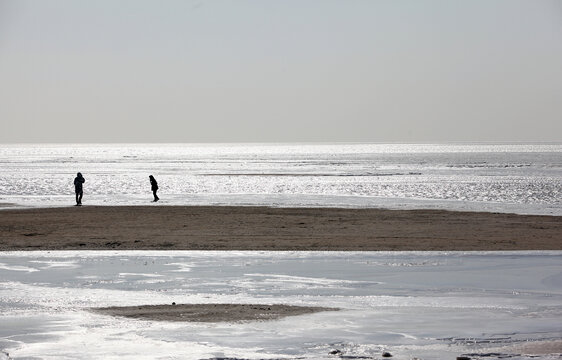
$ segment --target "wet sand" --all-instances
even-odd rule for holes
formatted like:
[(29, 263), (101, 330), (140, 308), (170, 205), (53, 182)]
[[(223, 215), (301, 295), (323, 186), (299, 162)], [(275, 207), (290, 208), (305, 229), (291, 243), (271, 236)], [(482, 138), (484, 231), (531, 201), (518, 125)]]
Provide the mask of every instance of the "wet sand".
[(406, 210), (314, 208), (223, 207), (203, 206), (155, 206), (92, 206), (39, 209), (6, 209), (0, 211), (0, 251), (17, 250), (101, 250), (105, 249), (134, 250), (298, 250), (370, 251), (415, 250), (425, 251), (518, 250), (562, 250), (562, 217), (521, 215), (475, 212), (459, 212), (435, 210)]
[(516, 353), (535, 355), (546, 354), (562, 354), (562, 340), (554, 340), (552, 341), (545, 341), (527, 342), (529, 343), (514, 346), (512, 350)]
[[(485, 357), (490, 357), (490, 354), (499, 354), (504, 358), (518, 357), (522, 355), (526, 357), (537, 357), (544, 355), (553, 354), (557, 358), (562, 357), (562, 340), (557, 339), (553, 340), (544, 340), (521, 342), (511, 345), (498, 347), (494, 347), (486, 349), (485, 352), (481, 352), (473, 354), (463, 354), (469, 358), (479, 359)], [(493, 358), (501, 358), (496, 356)]]
[(273, 320), (289, 316), (293, 316), (313, 313), (323, 311), (337, 311), (338, 309), (332, 308), (280, 305), (276, 304), (272, 305), (256, 304), (180, 304), (176, 305), (147, 305), (137, 306), (115, 307), (95, 308), (91, 311), (107, 315), (119, 316), (137, 319), (148, 320), (186, 322), (233, 322)]

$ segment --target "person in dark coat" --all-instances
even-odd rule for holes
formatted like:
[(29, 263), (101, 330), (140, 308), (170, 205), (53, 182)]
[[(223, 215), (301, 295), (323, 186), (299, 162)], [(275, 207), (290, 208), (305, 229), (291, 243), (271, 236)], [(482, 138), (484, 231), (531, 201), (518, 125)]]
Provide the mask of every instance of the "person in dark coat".
[(157, 202), (159, 199), (159, 197), (157, 195), (158, 186), (157, 182), (153, 176), (151, 174), (149, 177), (151, 185), (151, 189), (153, 193), (154, 198), (153, 202)]
[(82, 205), (81, 201), (83, 196), (83, 186), (82, 186), (85, 181), (85, 180), (80, 172), (78, 172), (76, 177), (74, 180), (75, 191), (76, 197), (76, 206), (80, 206)]

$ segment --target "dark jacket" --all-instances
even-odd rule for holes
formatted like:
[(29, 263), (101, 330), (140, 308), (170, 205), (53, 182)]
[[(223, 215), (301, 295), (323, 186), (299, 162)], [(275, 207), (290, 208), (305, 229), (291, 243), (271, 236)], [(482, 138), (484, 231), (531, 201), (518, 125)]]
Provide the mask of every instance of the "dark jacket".
[(150, 178), (151, 187), (152, 191), (154, 191), (158, 190), (158, 186), (157, 182), (154, 178)]
[(77, 176), (74, 180), (75, 191), (77, 192), (81, 192), (82, 190), (82, 185), (85, 181), (85, 179), (81, 176)]

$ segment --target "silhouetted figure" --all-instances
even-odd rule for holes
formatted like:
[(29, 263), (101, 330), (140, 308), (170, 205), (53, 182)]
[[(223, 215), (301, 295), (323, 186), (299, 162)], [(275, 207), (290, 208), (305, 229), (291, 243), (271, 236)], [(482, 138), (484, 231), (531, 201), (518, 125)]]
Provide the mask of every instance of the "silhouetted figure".
[(82, 184), (86, 181), (85, 180), (80, 172), (79, 173), (78, 171), (77, 176), (74, 180), (75, 191), (76, 197), (76, 206), (81, 206), (82, 204), (81, 202), (83, 194), (83, 188)]
[(158, 186), (157, 182), (153, 176), (151, 174), (149, 177), (151, 185), (151, 189), (153, 193), (154, 198), (153, 202), (157, 202), (159, 199), (159, 197), (157, 195)]

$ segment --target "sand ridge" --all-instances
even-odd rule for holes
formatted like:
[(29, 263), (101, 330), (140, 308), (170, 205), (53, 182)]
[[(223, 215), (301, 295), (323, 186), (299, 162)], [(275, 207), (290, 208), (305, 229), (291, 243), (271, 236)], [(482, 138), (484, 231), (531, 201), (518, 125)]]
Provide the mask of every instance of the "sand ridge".
[(15, 250), (101, 250), (105, 249), (132, 250), (302, 250), (367, 251), (417, 250), (422, 251), (521, 250), (562, 250), (562, 217), (475, 212), (460, 212), (437, 210), (403, 210), (324, 208), (291, 208), (208, 206), (86, 206), (80, 207), (7, 209), (0, 211), (0, 251)]
[(308, 306), (297, 306), (278, 304), (175, 304), (171, 305), (148, 305), (93, 308), (92, 311), (101, 314), (146, 320), (186, 322), (235, 322), (258, 321), (273, 320), (288, 316), (293, 316), (316, 313), (322, 311), (335, 311), (340, 310), (335, 308), (316, 307)]

